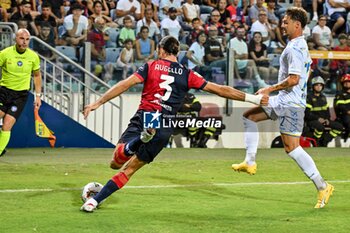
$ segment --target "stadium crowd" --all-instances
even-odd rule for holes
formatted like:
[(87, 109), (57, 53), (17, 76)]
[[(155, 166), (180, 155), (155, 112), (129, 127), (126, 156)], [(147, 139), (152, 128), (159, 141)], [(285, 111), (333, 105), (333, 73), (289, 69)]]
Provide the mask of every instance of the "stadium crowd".
[[(170, 34), (181, 42), (181, 51), (178, 58), (181, 64), (185, 65), (201, 74), (207, 80), (219, 83), (225, 83), (226, 63), (226, 52), (229, 47), (235, 50), (234, 87), (252, 93), (258, 89), (277, 82), (279, 56), (287, 43), (287, 39), (280, 30), (281, 20), (288, 6), (303, 7), (309, 14), (309, 23), (304, 30), (304, 36), (308, 43), (309, 50), (332, 51), (350, 51), (350, 3), (346, 0), (219, 0), (56, 0), (0, 0), (0, 22), (15, 22), (19, 28), (25, 28), (51, 46), (69, 46), (75, 48), (78, 61), (82, 50), (78, 49), (87, 41), (91, 42), (91, 61), (94, 73), (111, 85), (125, 78), (145, 62), (156, 58), (155, 50), (161, 38)], [(339, 60), (313, 59), (312, 70), (309, 83), (310, 95), (314, 94), (314, 84), (311, 80), (315, 77), (322, 77), (322, 92), (334, 94), (336, 90), (341, 91), (344, 83), (340, 83), (341, 78), (349, 72), (349, 61)], [(55, 59), (54, 55), (40, 44), (33, 44), (34, 50), (51, 60)], [(314, 136), (319, 141), (320, 127)], [(108, 53), (117, 53), (121, 56), (109, 56)], [(118, 58), (112, 61), (109, 57)], [(344, 124), (348, 131), (350, 127)]]

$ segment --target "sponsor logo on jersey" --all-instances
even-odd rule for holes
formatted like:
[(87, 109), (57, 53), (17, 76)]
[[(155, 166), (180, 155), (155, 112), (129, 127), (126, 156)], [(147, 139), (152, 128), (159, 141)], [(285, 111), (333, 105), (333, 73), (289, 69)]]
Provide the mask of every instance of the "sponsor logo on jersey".
[(21, 67), (23, 64), (23, 62), (22, 61), (18, 61), (17, 64), (17, 65)]

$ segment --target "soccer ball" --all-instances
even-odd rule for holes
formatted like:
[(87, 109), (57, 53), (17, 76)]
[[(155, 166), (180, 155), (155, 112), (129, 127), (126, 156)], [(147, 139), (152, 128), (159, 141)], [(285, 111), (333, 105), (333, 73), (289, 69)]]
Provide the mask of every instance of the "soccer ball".
[(102, 190), (103, 186), (103, 185), (97, 182), (91, 182), (84, 186), (84, 187), (82, 191), (81, 198), (84, 203), (91, 198), (94, 197)]

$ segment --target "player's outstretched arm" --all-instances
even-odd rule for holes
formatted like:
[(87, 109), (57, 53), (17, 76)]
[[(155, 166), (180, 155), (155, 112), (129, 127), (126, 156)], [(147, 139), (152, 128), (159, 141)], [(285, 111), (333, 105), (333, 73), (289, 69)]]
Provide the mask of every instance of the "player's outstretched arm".
[(283, 80), (283, 81), (272, 86), (260, 89), (255, 93), (258, 94), (263, 94), (268, 95), (272, 92), (282, 90), (287, 89), (296, 85), (299, 83), (300, 77), (299, 75), (291, 74), (290, 74), (287, 79)]
[(90, 112), (95, 110), (106, 102), (120, 95), (124, 92), (126, 91), (133, 86), (137, 84), (143, 82), (135, 75), (131, 75), (126, 79), (119, 82), (113, 86), (103, 95), (95, 102), (85, 106), (84, 109), (83, 113), (84, 115), (84, 119), (86, 119)]
[(225, 98), (253, 103), (259, 105), (267, 105), (269, 97), (266, 95), (253, 95), (245, 93), (236, 89), (235, 88), (223, 85), (219, 85), (211, 82), (208, 82), (206, 86), (203, 89), (203, 90), (217, 95)]

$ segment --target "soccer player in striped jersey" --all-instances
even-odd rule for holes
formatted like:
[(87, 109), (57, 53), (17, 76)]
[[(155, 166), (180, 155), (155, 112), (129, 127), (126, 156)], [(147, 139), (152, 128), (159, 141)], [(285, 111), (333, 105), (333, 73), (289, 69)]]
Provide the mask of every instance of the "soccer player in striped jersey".
[(306, 175), (315, 185), (318, 192), (318, 201), (314, 208), (323, 208), (327, 203), (334, 189), (333, 186), (324, 181), (313, 160), (310, 156), (299, 144), (299, 138), (301, 135), (304, 123), (304, 113), (306, 105), (307, 82), (312, 61), (308, 49), (307, 44), (303, 36), (303, 29), (307, 22), (307, 14), (305, 10), (301, 8), (292, 7), (287, 10), (282, 22), (281, 28), (284, 34), (288, 36), (289, 41), (280, 58), (280, 66), (278, 83), (272, 86), (260, 89), (257, 93), (267, 95), (275, 91), (279, 91), (278, 95), (270, 97), (268, 107), (256, 107), (251, 109), (244, 113), (245, 142), (247, 150), (245, 159), (241, 164), (232, 164), (232, 169), (250, 174), (255, 174), (257, 169), (256, 158), (259, 136), (257, 122), (269, 119), (275, 120), (279, 119), (279, 126), (281, 135), (286, 153), (294, 160)]
[(132, 75), (128, 78), (116, 84), (99, 99), (94, 103), (87, 105), (84, 109), (84, 117), (86, 118), (91, 111), (95, 110), (106, 102), (118, 96), (133, 86), (139, 83), (144, 83), (142, 94), (141, 102), (135, 115), (131, 119), (127, 129), (123, 133), (117, 145), (110, 165), (112, 169), (120, 169), (120, 171), (108, 181), (101, 191), (95, 197), (88, 200), (80, 209), (87, 212), (93, 212), (101, 202), (113, 193), (124, 186), (136, 171), (146, 164), (151, 162), (167, 144), (172, 133), (173, 129), (169, 128), (151, 129), (144, 129), (143, 124), (143, 117), (144, 113), (153, 112), (157, 114), (171, 115), (176, 114), (182, 104), (185, 95), (191, 88), (196, 89), (200, 89), (226, 98), (259, 104), (266, 105), (268, 101), (268, 95), (250, 95), (228, 86), (220, 85), (206, 81), (202, 76), (195, 72), (186, 68), (179, 64), (176, 57), (179, 51), (179, 42), (173, 36), (166, 36), (160, 42), (158, 46), (158, 60), (148, 62), (142, 66)]

